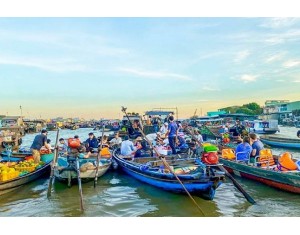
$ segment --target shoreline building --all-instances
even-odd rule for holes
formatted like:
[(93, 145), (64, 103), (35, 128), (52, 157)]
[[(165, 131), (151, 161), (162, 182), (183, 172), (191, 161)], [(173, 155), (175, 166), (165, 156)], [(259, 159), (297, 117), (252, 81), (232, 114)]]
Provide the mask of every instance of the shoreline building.
[(299, 115), (292, 114), (295, 113), (298, 109), (300, 113), (300, 101), (295, 101), (291, 102), (288, 100), (266, 100), (265, 105), (263, 108), (263, 115), (268, 117), (268, 119), (277, 119), (279, 123), (280, 124), (287, 125), (291, 125), (293, 126)]

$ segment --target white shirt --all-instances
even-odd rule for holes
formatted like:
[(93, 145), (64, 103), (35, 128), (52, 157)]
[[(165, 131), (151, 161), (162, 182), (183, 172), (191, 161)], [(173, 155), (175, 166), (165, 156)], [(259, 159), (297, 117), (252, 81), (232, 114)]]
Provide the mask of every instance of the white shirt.
[(200, 143), (203, 143), (203, 138), (201, 134), (199, 134), (195, 136)]
[(160, 129), (160, 131), (162, 134), (166, 134), (167, 130), (168, 132), (168, 126), (167, 128), (164, 124)]
[(112, 138), (114, 139), (110, 140), (110, 144), (118, 144), (118, 145), (122, 143), (122, 139), (119, 137), (117, 138)]
[(121, 155), (126, 156), (130, 155), (135, 149), (133, 144), (132, 141), (128, 140), (124, 141), (123, 141), (121, 145)]

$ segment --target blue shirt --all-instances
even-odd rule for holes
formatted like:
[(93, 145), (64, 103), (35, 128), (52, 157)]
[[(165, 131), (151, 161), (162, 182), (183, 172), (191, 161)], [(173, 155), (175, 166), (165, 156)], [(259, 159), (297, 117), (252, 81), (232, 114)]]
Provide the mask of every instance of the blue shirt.
[(237, 160), (248, 159), (249, 159), (251, 151), (252, 151), (252, 148), (250, 144), (246, 143), (240, 143), (236, 148), (236, 154), (240, 152), (244, 152), (242, 154), (238, 154), (237, 156)]
[(45, 142), (47, 142), (47, 136), (43, 134), (38, 134), (40, 135), (35, 136), (34, 140), (31, 146), (31, 149), (33, 149), (39, 150), (43, 147), (41, 146), (44, 146)]
[(168, 126), (169, 134), (168, 136), (171, 137), (175, 137), (177, 132), (178, 126), (175, 122), (170, 122)]
[(121, 145), (121, 154), (125, 156), (129, 155), (134, 151), (134, 147), (132, 141), (128, 140), (124, 141), (123, 141)]
[(63, 152), (67, 152), (68, 148), (68, 146), (64, 143), (65, 144), (60, 144), (59, 149), (59, 151), (65, 153)]
[(98, 148), (99, 143), (97, 139), (95, 137), (91, 139), (89, 137), (86, 141), (86, 142), (88, 145), (88, 147), (94, 148)]
[(259, 140), (256, 141), (254, 141), (252, 145), (252, 149), (256, 149), (256, 153), (255, 156), (252, 157), (255, 157), (259, 156), (259, 154), (260, 150), (264, 149), (264, 147), (263, 143)]

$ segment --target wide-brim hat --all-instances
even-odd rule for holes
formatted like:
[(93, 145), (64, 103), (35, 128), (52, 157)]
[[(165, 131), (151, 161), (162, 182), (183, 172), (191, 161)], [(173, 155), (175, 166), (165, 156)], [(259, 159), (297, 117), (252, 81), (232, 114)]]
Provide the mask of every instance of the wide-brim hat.
[(142, 141), (143, 140), (140, 136), (136, 138), (136, 141)]

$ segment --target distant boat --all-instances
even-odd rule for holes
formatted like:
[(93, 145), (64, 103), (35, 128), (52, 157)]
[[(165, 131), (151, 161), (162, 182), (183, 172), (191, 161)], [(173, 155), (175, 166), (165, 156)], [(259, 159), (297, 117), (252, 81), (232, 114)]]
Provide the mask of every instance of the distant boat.
[(256, 120), (252, 121), (248, 121), (249, 128), (249, 132), (260, 134), (274, 134), (277, 132), (279, 132), (278, 124), (278, 120)]
[(298, 139), (293, 138), (283, 137), (277, 136), (279, 137), (272, 135), (262, 135), (261, 137), (260, 135), (260, 140), (264, 143), (268, 145), (276, 147), (291, 148), (295, 148), (300, 149), (300, 141), (299, 137)]
[(46, 126), (46, 130), (49, 131), (57, 130), (57, 128), (58, 128), (56, 123), (47, 123)]

